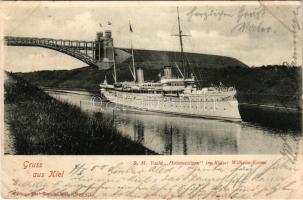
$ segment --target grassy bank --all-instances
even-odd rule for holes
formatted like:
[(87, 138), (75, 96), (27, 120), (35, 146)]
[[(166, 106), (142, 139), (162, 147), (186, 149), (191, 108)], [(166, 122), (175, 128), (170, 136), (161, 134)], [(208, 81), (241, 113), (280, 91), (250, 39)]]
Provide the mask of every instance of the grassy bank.
[(20, 77), (14, 74), (8, 74), (9, 78), (5, 85), (5, 109), (10, 127), (10, 131), (14, 136), (16, 153), (21, 154), (34, 155), (38, 154), (57, 155), (110, 155), (114, 154), (119, 155), (154, 154), (154, 152), (131, 140), (120, 135), (117, 130), (112, 127), (112, 121), (106, 118), (99, 113), (89, 115), (83, 112), (77, 107), (64, 102), (59, 101), (51, 97), (35, 86), (32, 85)]

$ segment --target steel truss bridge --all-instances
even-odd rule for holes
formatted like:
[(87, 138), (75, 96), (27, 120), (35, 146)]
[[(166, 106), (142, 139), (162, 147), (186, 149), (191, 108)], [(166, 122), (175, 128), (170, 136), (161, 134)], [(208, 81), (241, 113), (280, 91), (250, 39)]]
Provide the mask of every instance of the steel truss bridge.
[(51, 49), (66, 54), (75, 58), (81, 61), (90, 65), (96, 66), (100, 68), (107, 68), (109, 67), (108, 63), (102, 62), (103, 58), (103, 41), (92, 41), (70, 40), (54, 39), (46, 38), (22, 37), (5, 36), (4, 41), (5, 39), (5, 45), (10, 46), (22, 46), (41, 47)]

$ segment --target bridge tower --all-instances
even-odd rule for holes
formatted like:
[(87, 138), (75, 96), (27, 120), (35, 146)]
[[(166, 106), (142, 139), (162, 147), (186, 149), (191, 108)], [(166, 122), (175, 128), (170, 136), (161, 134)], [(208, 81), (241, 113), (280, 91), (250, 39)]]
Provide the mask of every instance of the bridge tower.
[(103, 32), (97, 32), (97, 37), (95, 43), (96, 43), (95, 52), (95, 58), (98, 62), (99, 69), (107, 69), (113, 66), (114, 60), (114, 48), (113, 43), (112, 32), (109, 30), (105, 30), (104, 34), (103, 36)]
[(95, 44), (96, 44), (95, 47), (95, 55), (94, 53), (95, 57), (94, 60), (95, 58), (98, 62), (102, 62), (103, 58), (104, 51), (103, 44), (104, 40), (103, 36), (103, 32), (97, 32)]
[(113, 65), (114, 61), (114, 48), (113, 43), (112, 32), (110, 30), (106, 30), (105, 32), (103, 46), (103, 53), (104, 51), (103, 58), (103, 63), (104, 63), (106, 68), (110, 68)]

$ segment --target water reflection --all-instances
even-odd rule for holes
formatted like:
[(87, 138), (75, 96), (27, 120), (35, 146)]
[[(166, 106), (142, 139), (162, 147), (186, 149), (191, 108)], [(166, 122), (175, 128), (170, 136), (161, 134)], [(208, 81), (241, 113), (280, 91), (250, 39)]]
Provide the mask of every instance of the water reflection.
[(141, 121), (137, 121), (133, 124), (134, 140), (140, 143), (144, 143), (144, 125)]
[(200, 153), (209, 154), (238, 154), (238, 146), (240, 138), (241, 126), (240, 124), (214, 120), (209, 120), (197, 118), (188, 118), (184, 117), (136, 111), (124, 110), (122, 111), (116, 112), (115, 120), (116, 126), (121, 133), (125, 135), (132, 136), (133, 140), (137, 141), (154, 150), (162, 154), (202, 154)]
[(114, 119), (114, 126), (124, 135), (142, 144), (148, 148), (162, 154), (176, 155), (213, 154), (279, 154), (283, 146), (283, 139), (279, 136), (282, 134), (292, 134), (287, 132), (280, 132), (256, 127), (246, 123), (238, 123), (216, 120), (212, 120), (197, 118), (184, 117), (136, 110), (132, 109), (118, 108), (114, 105), (110, 104), (106, 107), (99, 104), (92, 105), (90, 101), (91, 97), (88, 93), (73, 94), (67, 93), (58, 93), (50, 92), (51, 95), (59, 99), (68, 101), (79, 106), (84, 110), (89, 112), (96, 111), (101, 112), (110, 119)]

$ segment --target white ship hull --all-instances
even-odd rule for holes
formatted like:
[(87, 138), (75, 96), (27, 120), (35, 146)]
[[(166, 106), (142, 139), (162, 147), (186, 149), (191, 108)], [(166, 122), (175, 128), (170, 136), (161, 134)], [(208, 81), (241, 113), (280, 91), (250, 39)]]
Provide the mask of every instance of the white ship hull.
[(189, 116), (198, 117), (221, 119), (235, 121), (241, 121), (241, 119), (238, 107), (238, 103), (233, 94), (229, 92), (225, 92), (205, 94), (194, 95), (180, 96), (165, 96), (161, 94), (147, 93), (133, 93), (125, 91), (114, 90), (110, 89), (102, 89), (101, 94), (105, 96), (105, 98), (111, 102), (124, 106), (138, 109), (143, 110), (166, 113)]

